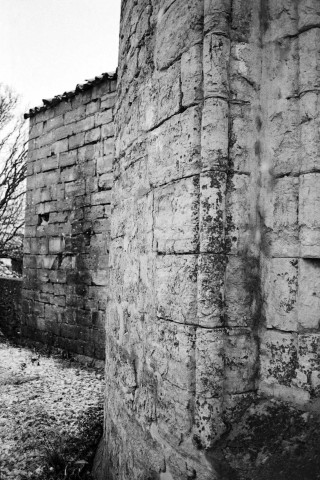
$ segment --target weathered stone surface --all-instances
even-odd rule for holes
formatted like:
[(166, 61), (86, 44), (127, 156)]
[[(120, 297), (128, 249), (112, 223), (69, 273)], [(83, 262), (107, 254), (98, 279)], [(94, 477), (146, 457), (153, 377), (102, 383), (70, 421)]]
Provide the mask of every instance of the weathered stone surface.
[(320, 259), (311, 260), (300, 259), (299, 264), (299, 276), (298, 299), (298, 317), (299, 329), (303, 331), (305, 329), (318, 329), (320, 325), (320, 279)]
[(319, 121), (318, 117), (319, 105), (319, 96), (317, 91), (311, 91), (306, 93), (300, 98), (301, 128), (301, 160), (300, 173), (307, 173), (319, 170), (319, 144), (320, 140), (319, 135)]
[[(158, 72), (149, 81), (139, 93), (141, 97), (141, 102), (138, 115), (141, 116), (141, 129), (147, 132), (171, 116), (179, 112), (181, 96), (180, 73), (181, 67), (180, 62), (176, 62), (164, 72)], [(140, 125), (139, 118), (136, 117), (132, 120)]]
[(230, 327), (252, 327), (254, 323), (258, 310), (259, 290), (259, 272), (256, 260), (254, 258), (229, 255), (225, 270), (225, 286), (224, 290), (225, 308), (225, 322)]
[(197, 280), (197, 255), (161, 255), (156, 259), (155, 276), (155, 282), (157, 286), (156, 299), (157, 317), (169, 320), (174, 319), (176, 323), (197, 324), (197, 290), (196, 286)]
[[(320, 219), (318, 214), (320, 206), (320, 198), (318, 186), (320, 178), (320, 174), (312, 173), (311, 174), (301, 175), (300, 179), (299, 198), (299, 218), (300, 232), (301, 252), (301, 256), (305, 258), (320, 258)], [(313, 208), (309, 208), (311, 204)]]
[(224, 209), (228, 218), (228, 226), (226, 234), (226, 238), (228, 253), (233, 254), (243, 253), (246, 249), (251, 237), (254, 226), (252, 219), (252, 211), (254, 207), (253, 201), (254, 197), (254, 192), (252, 188), (250, 176), (246, 175), (240, 175), (234, 174), (226, 188), (227, 189)]
[(300, 92), (309, 91), (316, 88), (319, 83), (320, 69), (320, 51), (319, 47), (320, 29), (319, 27), (309, 29), (303, 32), (299, 36), (300, 58)]
[(157, 17), (157, 28), (155, 48), (155, 58), (156, 66), (160, 69), (166, 68), (170, 65), (185, 51), (201, 40), (202, 36), (203, 6), (201, 0), (179, 0), (169, 3), (168, 8), (160, 7)]
[(201, 144), (202, 148), (201, 152), (203, 169), (226, 169), (228, 162), (228, 112), (229, 114), (228, 104), (225, 100), (221, 99), (210, 98), (205, 100), (202, 115), (202, 125)]
[(273, 231), (272, 242), (272, 254), (276, 257), (290, 257), (299, 256), (300, 252), (299, 237), (298, 212), (298, 205), (299, 183), (299, 179), (295, 177), (287, 177), (276, 180), (274, 187), (274, 196), (273, 200), (274, 206), (272, 218), (273, 223), (272, 227)]
[(306, 391), (295, 386), (294, 382), (297, 376), (298, 362), (298, 335), (295, 333), (284, 333), (274, 330), (266, 330), (261, 337), (260, 353), (261, 363), (261, 373), (262, 381), (260, 384), (260, 390), (267, 395), (278, 397), (284, 400), (295, 400), (296, 403), (306, 403), (309, 399), (309, 395)]
[(154, 208), (154, 249), (158, 252), (168, 253), (172, 252), (181, 253), (196, 252), (199, 243), (198, 237), (199, 199), (199, 177), (196, 176), (188, 178), (182, 179), (172, 184), (159, 188), (155, 190)]
[(320, 363), (319, 346), (320, 337), (319, 333), (300, 334), (298, 338), (298, 364), (299, 364), (295, 383), (298, 387), (308, 391), (312, 397), (319, 397), (320, 393)]
[(294, 258), (273, 258), (269, 265), (268, 277), (264, 279), (265, 285), (265, 299), (264, 297), (265, 306), (266, 325), (270, 328), (277, 328), (283, 331), (298, 331), (298, 310), (297, 306), (298, 288), (298, 282), (300, 285), (300, 273), (298, 273), (298, 259)]
[(229, 94), (229, 87), (228, 68), (230, 53), (230, 39), (222, 35), (209, 34), (204, 37), (203, 65), (204, 81), (204, 96), (206, 99), (211, 97), (228, 98)]
[(225, 270), (227, 260), (224, 255), (200, 254), (198, 257), (198, 265), (197, 269), (198, 273), (197, 280), (198, 280), (197, 313), (197, 322), (200, 326), (210, 328), (219, 327), (224, 325), (225, 305), (224, 306)]
[(202, 446), (206, 448), (210, 448), (216, 439), (227, 429), (222, 419), (222, 409), (224, 377), (224, 354), (225, 334), (224, 329), (198, 329), (196, 341), (196, 364), (197, 368), (196, 383), (195, 412), (195, 432)]
[(218, 171), (211, 171), (200, 175), (200, 182), (200, 251), (204, 252), (220, 254), (225, 251), (225, 223), (224, 219), (226, 186), (226, 174)]
[(260, 122), (261, 122), (260, 118), (253, 109), (252, 106), (245, 103), (241, 104), (234, 103), (230, 108), (230, 126), (232, 134), (232, 141), (229, 145), (229, 152), (231, 165), (235, 172), (246, 173), (251, 173), (251, 168), (258, 165), (257, 159), (253, 164), (252, 159), (254, 156), (254, 143), (252, 137), (253, 132), (261, 127)]
[(257, 361), (258, 357), (258, 348), (255, 340), (249, 328), (231, 328), (227, 333), (225, 341), (225, 351), (224, 355), (225, 361), (224, 369), (225, 373), (225, 378), (224, 389), (230, 394), (239, 394), (253, 391), (256, 387), (256, 380), (258, 369)]
[(183, 54), (181, 58), (181, 80), (182, 102), (183, 106), (188, 106), (192, 104), (197, 103), (202, 100), (203, 96), (202, 87), (202, 56), (203, 54), (201, 45), (196, 44), (188, 51)]
[(151, 132), (146, 150), (148, 157), (148, 168), (150, 179), (150, 183), (155, 186), (166, 184), (173, 180), (192, 175), (200, 172), (200, 139), (201, 117), (200, 110), (196, 107), (191, 107), (180, 115), (175, 115), (162, 125)]

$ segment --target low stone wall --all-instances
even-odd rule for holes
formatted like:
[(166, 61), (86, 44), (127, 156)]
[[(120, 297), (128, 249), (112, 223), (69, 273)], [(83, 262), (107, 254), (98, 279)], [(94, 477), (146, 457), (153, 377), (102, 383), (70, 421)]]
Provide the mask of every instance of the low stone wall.
[(30, 137), (28, 167), (26, 221), (24, 249), (24, 276), (22, 337), (64, 349), (72, 353), (104, 360), (105, 344), (104, 320), (108, 278), (108, 252), (111, 205), (112, 167), (114, 146), (113, 135), (113, 111), (116, 84), (115, 76), (108, 76), (78, 88), (63, 100), (49, 101), (47, 105), (30, 113)]
[(13, 337), (19, 333), (21, 318), (21, 293), (22, 283), (21, 279), (0, 278), (0, 329), (6, 336)]

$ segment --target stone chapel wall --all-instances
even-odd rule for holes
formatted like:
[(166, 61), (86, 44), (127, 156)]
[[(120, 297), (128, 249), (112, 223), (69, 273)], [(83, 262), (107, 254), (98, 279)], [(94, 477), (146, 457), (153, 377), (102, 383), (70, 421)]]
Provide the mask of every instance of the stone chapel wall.
[(41, 111), (32, 111), (31, 118), (24, 271), (24, 311), (22, 335), (92, 357), (103, 358), (106, 346), (105, 432), (96, 460), (96, 477), (102, 480), (210, 480), (234, 477), (234, 453), (226, 458), (221, 446), (234, 433), (236, 426), (271, 399), (281, 401), (285, 430), (293, 417), (286, 400), (302, 408), (319, 409), (320, 381), (320, 283), (319, 156), (320, 3), (315, 0), (122, 0), (119, 64), (116, 94), (115, 78), (106, 78), (65, 100), (51, 101)]
[(122, 8), (115, 130), (116, 144), (110, 255), (110, 292), (106, 320), (106, 419), (104, 444), (98, 459), (106, 468), (105, 478), (126, 480), (158, 478), (162, 480), (227, 478), (219, 470), (219, 442), (230, 432), (254, 401), (265, 396), (303, 404), (319, 397), (319, 299), (320, 295), (318, 190), (319, 174), (318, 102), (319, 68), (319, 3), (314, 0), (291, 1), (287, 0), (122, 0)]
[(48, 101), (44, 107), (30, 111), (30, 135), (28, 164), (26, 222), (24, 250), (23, 315), (21, 328), (23, 336), (62, 348), (70, 352), (100, 359), (105, 357), (105, 336), (104, 319), (108, 290), (108, 264), (112, 175), (112, 165), (114, 153), (113, 107), (115, 100), (116, 76), (105, 75), (79, 87), (74, 91)]

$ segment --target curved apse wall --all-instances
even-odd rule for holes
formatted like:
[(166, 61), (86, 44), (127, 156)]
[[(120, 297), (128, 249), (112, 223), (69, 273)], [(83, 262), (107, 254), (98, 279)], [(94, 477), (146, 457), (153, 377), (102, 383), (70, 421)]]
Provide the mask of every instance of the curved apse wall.
[[(127, 480), (158, 478), (162, 480), (197, 478), (204, 480), (220, 478), (219, 442), (239, 420), (258, 393), (304, 404), (318, 394), (318, 374), (306, 374), (314, 366), (319, 336), (317, 315), (319, 286), (320, 223), (311, 205), (320, 203), (316, 188), (319, 158), (315, 119), (319, 55), (314, 55), (320, 29), (313, 27), (319, 21), (316, 2), (233, 0), (123, 0), (122, 5), (117, 104), (115, 114), (116, 156), (111, 235), (110, 266), (111, 298), (107, 312), (105, 457), (107, 461), (108, 478)], [(308, 302), (309, 286), (316, 290), (314, 302)]]

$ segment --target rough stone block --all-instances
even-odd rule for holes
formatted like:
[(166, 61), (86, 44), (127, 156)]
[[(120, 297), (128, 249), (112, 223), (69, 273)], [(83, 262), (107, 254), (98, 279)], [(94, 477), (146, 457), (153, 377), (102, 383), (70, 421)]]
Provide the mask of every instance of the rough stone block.
[(229, 23), (231, 7), (231, 0), (218, 0), (214, 2), (210, 0), (204, 0), (204, 29), (205, 33), (211, 31), (216, 34), (224, 34), (226, 37), (229, 33)]
[(67, 112), (71, 111), (72, 107), (71, 108), (71, 103), (69, 100), (65, 101), (66, 100), (62, 101), (55, 106), (53, 110), (54, 110), (54, 115), (57, 116), (64, 114)]
[(298, 316), (299, 330), (315, 329), (318, 330), (320, 325), (320, 259), (299, 259), (299, 275), (298, 282), (299, 286), (298, 293)]
[(258, 303), (260, 293), (259, 282), (259, 267), (257, 261), (253, 258), (245, 256), (233, 256), (228, 256), (225, 274), (225, 291), (224, 295), (225, 307), (225, 317), (226, 324), (230, 327), (251, 327), (254, 323), (257, 314), (256, 310)]
[(110, 123), (113, 119), (113, 111), (110, 107), (110, 109), (100, 112), (96, 113), (95, 116), (95, 127)]
[(75, 166), (70, 166), (72, 167), (60, 169), (62, 170), (61, 171), (60, 178), (62, 182), (72, 182), (78, 179), (79, 177), (79, 169)]
[(105, 173), (99, 176), (98, 183), (99, 189), (104, 190), (111, 189), (113, 184), (113, 173), (109, 172), (111, 173)]
[(300, 173), (308, 173), (314, 171), (319, 171), (320, 165), (320, 146), (319, 120), (318, 113), (320, 108), (318, 92), (307, 92), (301, 97), (300, 102), (301, 128), (301, 158)]
[(68, 138), (60, 140), (59, 140), (52, 144), (51, 147), (51, 155), (57, 155), (68, 150), (69, 146), (69, 142)]
[(95, 99), (95, 100), (91, 102), (86, 105), (86, 116), (88, 116), (98, 112), (100, 109), (101, 100), (99, 99)]
[(82, 147), (77, 150), (77, 157), (79, 164), (80, 164), (84, 163), (88, 161), (95, 161), (96, 157), (101, 155), (101, 145), (102, 144), (98, 143), (95, 145), (87, 145)]
[(268, 90), (268, 97), (274, 101), (268, 105), (271, 115), (278, 113), (272, 109), (279, 109), (279, 115), (283, 114), (286, 107), (285, 99), (295, 96), (299, 88), (299, 42), (298, 38), (285, 37), (278, 41), (270, 43), (265, 46), (264, 61), (264, 68), (262, 73), (265, 86)]
[(277, 258), (269, 260), (268, 272), (263, 282), (265, 291), (265, 296), (264, 298), (265, 306), (266, 326), (270, 328), (276, 328), (283, 331), (297, 331), (298, 327), (298, 310), (297, 306), (298, 286), (298, 259), (294, 258)]
[(205, 252), (219, 254), (224, 253), (225, 249), (225, 203), (226, 181), (226, 174), (218, 171), (213, 171), (201, 174), (200, 179), (200, 251), (201, 253)]
[[(45, 124), (44, 131), (46, 132), (50, 132), (50, 131), (58, 128), (64, 125), (64, 119), (63, 115), (60, 115), (55, 117), (47, 119), (46, 126)], [(53, 112), (52, 113), (53, 115)]]
[(158, 68), (161, 69), (165, 68), (172, 64), (182, 53), (201, 41), (202, 33), (203, 11), (202, 0), (177, 0), (171, 4), (167, 10), (161, 8), (158, 14), (157, 19), (155, 54), (155, 61)]
[(151, 132), (146, 146), (148, 158), (148, 168), (150, 179), (150, 183), (154, 186), (162, 185), (174, 180), (200, 172), (200, 133), (201, 121), (200, 112), (197, 107), (191, 107), (181, 114), (174, 116), (162, 125)]
[(181, 58), (181, 80), (182, 102), (182, 106), (188, 106), (201, 101), (203, 97), (202, 86), (202, 46), (198, 44), (193, 46), (190, 50), (184, 53)]
[(226, 257), (223, 255), (199, 254), (198, 259), (197, 293), (197, 322), (200, 326), (208, 328), (221, 327), (224, 323), (224, 297), (225, 279)]
[(59, 253), (63, 251), (65, 246), (64, 241), (64, 239), (60, 237), (51, 237), (53, 238), (49, 238), (49, 252), (53, 254), (55, 253)]
[(308, 391), (313, 398), (320, 396), (320, 337), (319, 333), (309, 333), (307, 334), (299, 335), (298, 340), (298, 361), (299, 365), (297, 375), (295, 382), (298, 387)]
[(308, 27), (312, 27), (320, 24), (320, 6), (318, 0), (306, 0), (302, 2), (299, 2), (298, 7), (299, 29), (300, 31), (304, 31)]
[(299, 179), (295, 177), (286, 177), (288, 176), (275, 180), (273, 198), (273, 222), (272, 255), (278, 257), (290, 257), (299, 256), (299, 252), (300, 248), (299, 241), (298, 210)]
[(109, 275), (107, 269), (103, 269), (105, 270), (98, 270), (94, 272), (92, 272), (92, 284), (95, 285), (100, 286), (104, 286), (109, 284)]
[(55, 141), (63, 139), (68, 137), (72, 135), (73, 133), (73, 125), (65, 125), (67, 126), (63, 126), (57, 129), (53, 132), (54, 134), (54, 139)]
[(102, 138), (104, 138), (113, 137), (115, 132), (114, 129), (114, 123), (112, 122), (109, 123), (101, 126), (101, 134)]
[(36, 138), (42, 135), (43, 131), (43, 122), (40, 122), (30, 127), (29, 132), (29, 139), (31, 140)]
[(240, 43), (232, 44), (230, 50), (229, 82), (232, 87), (230, 94), (232, 100), (240, 102), (255, 102), (257, 98), (257, 94), (259, 90), (261, 75), (260, 58), (261, 50), (259, 44), (249, 43)]
[(225, 342), (225, 385), (224, 387), (228, 393), (237, 394), (254, 390), (256, 387), (256, 380), (258, 376), (258, 347), (257, 342), (253, 335), (249, 329), (240, 329), (236, 328), (228, 331)]
[(300, 176), (299, 201), (299, 216), (301, 251), (301, 256), (305, 258), (320, 258), (320, 218), (318, 213), (320, 209), (320, 196), (319, 189), (320, 173), (311, 173)]
[(69, 149), (74, 149), (83, 146), (85, 142), (85, 135), (82, 131), (81, 133), (79, 133), (70, 137), (69, 140)]
[(159, 384), (157, 388), (158, 397), (156, 406), (157, 418), (157, 423), (156, 423), (159, 434), (165, 441), (170, 441), (171, 445), (178, 446), (181, 441), (181, 437), (187, 436), (192, 428), (192, 419), (190, 415), (186, 415), (186, 413), (190, 407), (190, 405), (192, 394), (187, 388), (182, 389), (176, 385), (163, 379)]
[[(246, 175), (240, 175), (234, 174), (227, 184), (227, 196), (225, 205), (227, 220), (226, 233), (227, 251), (231, 254), (238, 254), (246, 251), (252, 239), (251, 239), (255, 225), (253, 220), (255, 212), (251, 210), (255, 210), (255, 192), (251, 177)], [(224, 195), (222, 191), (220, 195)]]
[(112, 108), (115, 104), (117, 96), (117, 93), (115, 92), (111, 93), (107, 93), (101, 97), (101, 110), (107, 109), (108, 108)]
[(206, 329), (198, 328), (196, 334), (196, 350), (195, 354), (196, 370), (195, 420), (195, 433), (201, 445), (206, 448), (210, 448), (216, 439), (226, 430), (226, 426), (223, 421), (222, 416), (223, 387), (224, 381), (224, 349), (225, 333), (224, 329)]
[(234, 171), (241, 173), (251, 173), (252, 169), (252, 164), (256, 162), (254, 150), (254, 143), (252, 137), (253, 132), (261, 128), (259, 115), (258, 117), (253, 107), (247, 104), (237, 104), (235, 103), (230, 105), (230, 128), (232, 136), (232, 141), (229, 145), (229, 150), (230, 162)]
[(35, 255), (25, 255), (24, 258), (23, 265), (24, 263), (24, 268), (36, 268), (37, 266), (37, 256)]
[(47, 269), (52, 269), (57, 261), (57, 256), (55, 255), (45, 255), (47, 256), (42, 256), (41, 260), (41, 267)]
[[(270, 169), (274, 175), (295, 174), (299, 173), (301, 161), (300, 124), (300, 118), (299, 101), (295, 98), (283, 99), (278, 102), (276, 100), (269, 103), (275, 107), (267, 113), (271, 119), (266, 126), (266, 146), (272, 156), (273, 160), (272, 164), (268, 165), (267, 160), (267, 156), (263, 166), (264, 170)], [(269, 110), (272, 108), (269, 105)]]
[(191, 391), (195, 388), (193, 375), (195, 366), (194, 359), (195, 339), (196, 327), (166, 321), (158, 318), (156, 324), (150, 320), (145, 323), (144, 327), (146, 334), (146, 338), (147, 344), (151, 346), (146, 353), (146, 363), (164, 380), (168, 381), (168, 386), (173, 384), (177, 386), (182, 390), (187, 390)]
[(101, 128), (99, 127), (97, 127), (86, 132), (85, 137), (85, 143), (90, 143), (97, 142), (99, 139), (100, 141), (101, 133)]
[[(296, 333), (285, 333), (274, 330), (265, 330), (262, 334), (260, 340), (260, 366), (261, 371), (260, 375), (261, 379), (260, 389), (268, 394), (272, 392), (276, 396), (285, 399), (290, 395), (290, 391), (298, 394), (294, 389), (294, 382), (297, 376), (298, 362), (298, 337)], [(303, 391), (300, 394), (304, 399), (306, 397)], [(299, 399), (297, 394), (296, 401)]]
[(112, 161), (114, 157), (114, 139), (112, 138), (107, 138), (103, 143), (103, 154), (105, 158), (109, 161)]
[(65, 125), (69, 125), (68, 124), (77, 122), (85, 118), (86, 114), (86, 109), (85, 105), (81, 105), (76, 108), (75, 108), (70, 111), (65, 113), (64, 117), (64, 121)]
[(110, 190), (105, 190), (107, 191), (98, 192), (91, 195), (91, 202), (92, 206), (97, 205), (106, 204), (110, 204), (111, 202), (111, 194)]
[(86, 188), (85, 181), (84, 179), (80, 179), (80, 180), (72, 182), (66, 183), (65, 186), (65, 198), (67, 199), (69, 198), (83, 196), (86, 192)]
[(228, 68), (230, 56), (230, 39), (222, 35), (209, 34), (204, 37), (203, 56), (204, 93), (204, 98), (216, 97), (228, 99), (229, 95), (229, 81), (228, 74), (229, 68)]
[(79, 121), (73, 124), (73, 133), (76, 134), (83, 132), (85, 132), (94, 128), (95, 124), (94, 117), (95, 119), (94, 115), (92, 115), (87, 117), (86, 117)]
[(268, 9), (264, 8), (261, 13), (263, 20), (263, 26), (265, 34), (265, 41), (268, 42), (274, 40), (280, 40), (284, 37), (293, 37), (297, 35), (298, 20), (297, 15), (298, 12), (297, 7), (291, 0), (269, 0)]
[(159, 188), (155, 191), (154, 208), (154, 248), (157, 252), (170, 253), (182, 253), (195, 252), (198, 247), (199, 201), (199, 176), (186, 178), (174, 183)]
[(157, 317), (180, 323), (193, 324), (197, 323), (197, 255), (159, 255), (156, 260), (155, 271), (156, 301)]
[(320, 28), (313, 28), (299, 34), (299, 44), (300, 50), (299, 54), (300, 64), (300, 92), (308, 91), (316, 89), (319, 84), (320, 76)]
[(226, 169), (228, 165), (228, 153), (229, 145), (228, 132), (229, 130), (228, 125), (229, 111), (228, 104), (225, 100), (219, 99), (211, 98), (204, 101), (202, 120), (201, 149), (203, 170), (214, 169)]
[[(137, 122), (143, 131), (148, 131), (160, 124), (162, 122), (178, 112), (180, 108), (181, 87), (180, 86), (180, 62), (176, 62), (164, 72), (156, 72), (147, 84), (144, 84), (139, 94), (141, 98), (140, 110), (136, 112), (139, 117), (131, 117), (131, 122)], [(131, 134), (127, 140), (130, 141)]]

